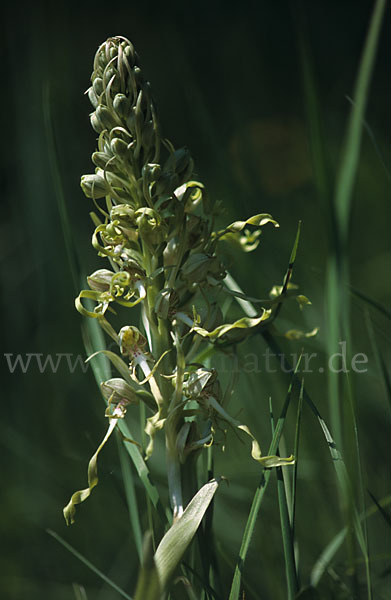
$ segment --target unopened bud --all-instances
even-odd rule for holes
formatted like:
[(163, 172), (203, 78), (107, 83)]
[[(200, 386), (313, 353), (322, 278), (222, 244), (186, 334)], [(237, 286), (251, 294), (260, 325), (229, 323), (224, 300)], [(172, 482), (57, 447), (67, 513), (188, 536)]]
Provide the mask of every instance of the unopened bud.
[(130, 67), (133, 67), (135, 63), (138, 59), (138, 56), (133, 46), (130, 42), (126, 41), (124, 45), (123, 43), (124, 49), (124, 54)]
[(134, 404), (138, 402), (137, 396), (134, 390), (123, 379), (119, 378), (113, 378), (101, 383), (101, 389), (102, 393), (106, 400), (112, 402), (116, 403), (116, 404), (125, 400), (127, 404), (130, 403)]
[(101, 130), (106, 129), (110, 130), (118, 124), (110, 110), (104, 105), (99, 105), (95, 112), (97, 120), (103, 125)]
[(121, 93), (118, 93), (114, 98), (113, 103), (113, 107), (118, 116), (122, 119), (126, 120), (129, 114), (131, 106), (130, 105), (130, 101), (128, 97)]
[(103, 176), (97, 173), (91, 174), (82, 176), (81, 181), (81, 186), (85, 195), (89, 198), (97, 199), (103, 197), (108, 194), (108, 187), (105, 180)]
[(102, 152), (94, 152), (92, 155), (92, 160), (95, 165), (103, 170), (107, 169), (106, 168), (107, 163), (112, 157), (107, 154), (108, 153)]
[(121, 157), (125, 156), (128, 152), (128, 145), (126, 142), (119, 138), (115, 138), (111, 140), (110, 147), (113, 153), (113, 154), (117, 155)]
[(149, 183), (154, 182), (158, 180), (161, 174), (161, 167), (159, 164), (155, 163), (148, 163), (143, 166), (142, 173), (142, 177)]
[(99, 269), (89, 276), (87, 278), (87, 282), (91, 289), (103, 292), (110, 290), (111, 280), (114, 274), (113, 272), (106, 269)]
[(93, 90), (96, 96), (99, 97), (103, 92), (103, 80), (99, 77), (95, 77), (93, 82), (92, 85)]
[(90, 101), (94, 108), (98, 108), (97, 107), (99, 103), (99, 99), (94, 90), (91, 86), (88, 90), (88, 96)]

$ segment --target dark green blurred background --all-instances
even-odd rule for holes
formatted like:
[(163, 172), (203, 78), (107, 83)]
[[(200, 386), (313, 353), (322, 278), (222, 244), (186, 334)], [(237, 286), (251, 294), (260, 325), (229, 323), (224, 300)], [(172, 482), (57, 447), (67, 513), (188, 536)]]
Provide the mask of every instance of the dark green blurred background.
[[(205, 183), (213, 200), (221, 200), (226, 211), (221, 223), (268, 211), (280, 222), (280, 230), (265, 229), (260, 247), (254, 254), (226, 257), (231, 273), (251, 296), (265, 297), (272, 286), (282, 281), (299, 218), (304, 225), (293, 279), (313, 302), (303, 313), (291, 304), (281, 314), (279, 329), (321, 327), (318, 336), (305, 342), (306, 351), (319, 353), (315, 367), (321, 367), (328, 324), (325, 314), (325, 272), (329, 251), (329, 199), (333, 190), (353, 87), (373, 3), (369, 1), (313, 2), (256, 1), (76, 2), (9, 4), (5, 10), (3, 67), (1, 272), (2, 286), (2, 352), (14, 355), (70, 353), (86, 357), (81, 336), (81, 318), (74, 308), (75, 290), (67, 257), (59, 210), (59, 194), (64, 196), (71, 225), (80, 277), (104, 265), (90, 246), (92, 205), (79, 188), (80, 175), (92, 171), (90, 158), (96, 139), (89, 123), (90, 104), (83, 94), (88, 87), (95, 50), (111, 34), (130, 37), (139, 53), (145, 76), (151, 81), (165, 135), (178, 147), (188, 145), (195, 160), (197, 177)], [(85, 375), (79, 366), (72, 375), (63, 360), (56, 373), (40, 372), (34, 357), (25, 373), (18, 367), (10, 374), (6, 358), (1, 356), (3, 403), (0, 432), (2, 462), (0, 596), (9, 600), (50, 598), (61, 600), (74, 599), (73, 582), (85, 587), (89, 600), (120, 598), (45, 532), (47, 528), (56, 531), (132, 595), (138, 566), (122, 485), (115, 441), (101, 454), (99, 487), (78, 513), (77, 523), (67, 530), (61, 511), (71, 492), (84, 486), (87, 463), (104, 431), (103, 406), (90, 368)], [(389, 307), (391, 259), (390, 234), (390, 25), (388, 14), (383, 27), (370, 94), (359, 171), (352, 209), (350, 255), (352, 285), (377, 302)], [(389, 409), (384, 380), (381, 376), (366, 325), (365, 311), (369, 311), (380, 356), (389, 364), (390, 320), (358, 298), (352, 298), (353, 351), (368, 355), (368, 372), (356, 377), (355, 385), (365, 484), (379, 500), (389, 492)], [(299, 476), (297, 530), (304, 583), (318, 554), (342, 526), (332, 465), (318, 425), (305, 410)], [(216, 473), (227, 475), (231, 486), (219, 491), (215, 513), (216, 536), (220, 543), (223, 593), (227, 594), (246, 516), (260, 474), (256, 463), (248, 457), (248, 448), (231, 436), (225, 453), (216, 450)], [(276, 492), (273, 482), (263, 504), (245, 572), (249, 587), (246, 598), (284, 598), (285, 580)], [(285, 374), (254, 373), (241, 377), (230, 411), (253, 425), (265, 448), (270, 438), (267, 403), (269, 394), (280, 408), (289, 380)], [(321, 139), (325, 150), (329, 192), (323, 200), (314, 181), (303, 78), (303, 60), (311, 67), (322, 122)], [(379, 598), (386, 598), (390, 545), (380, 515), (371, 519), (370, 542), (377, 558), (373, 564)], [(327, 420), (327, 377), (316, 370), (304, 379), (310, 395)], [(151, 461), (151, 471), (164, 493), (161, 447)], [(254, 341), (241, 352), (265, 352), (261, 341)], [(298, 353), (303, 341), (284, 344), (287, 352)], [(140, 485), (137, 491), (141, 505), (145, 499)], [(343, 556), (337, 564), (344, 574)], [(61, 178), (55, 180), (56, 164)]]

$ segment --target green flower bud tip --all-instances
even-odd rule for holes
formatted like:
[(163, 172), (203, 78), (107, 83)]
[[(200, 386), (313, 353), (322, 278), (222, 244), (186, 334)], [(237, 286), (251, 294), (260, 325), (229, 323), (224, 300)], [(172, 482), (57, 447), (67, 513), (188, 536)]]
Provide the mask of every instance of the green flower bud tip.
[(107, 401), (113, 402), (117, 404), (122, 401), (126, 401), (126, 403), (130, 403), (134, 404), (138, 402), (137, 396), (133, 389), (121, 378), (113, 378), (101, 383), (101, 390), (103, 395)]
[(92, 88), (94, 92), (94, 94), (98, 97), (100, 97), (103, 92), (104, 89), (103, 84), (103, 80), (99, 77), (95, 77), (94, 82), (93, 80)]
[(110, 290), (111, 281), (114, 274), (113, 272), (106, 269), (99, 269), (89, 276), (87, 278), (87, 282), (91, 289), (104, 292)]
[(105, 129), (111, 130), (119, 124), (115, 118), (112, 112), (106, 107), (102, 105), (99, 105), (95, 112), (96, 119), (99, 124), (99, 129), (98, 134)]
[(108, 153), (102, 152), (97, 152), (99, 151), (92, 153), (92, 160), (95, 165), (103, 170), (105, 169), (108, 162), (112, 157), (107, 154)]
[(112, 139), (110, 143), (110, 147), (113, 153), (113, 154), (117, 155), (122, 158), (122, 157), (126, 156), (129, 150), (129, 147), (127, 143), (123, 140), (117, 137), (113, 139)]
[(113, 107), (118, 116), (122, 119), (126, 120), (130, 112), (131, 106), (129, 98), (125, 94), (117, 93), (113, 101)]
[(81, 178), (81, 186), (85, 195), (89, 198), (97, 199), (106, 196), (108, 193), (108, 187), (104, 178), (104, 177), (97, 172), (96, 174), (83, 175)]
[(142, 176), (148, 183), (155, 182), (158, 180), (161, 174), (161, 167), (159, 164), (153, 163), (148, 163), (143, 166), (142, 172)]

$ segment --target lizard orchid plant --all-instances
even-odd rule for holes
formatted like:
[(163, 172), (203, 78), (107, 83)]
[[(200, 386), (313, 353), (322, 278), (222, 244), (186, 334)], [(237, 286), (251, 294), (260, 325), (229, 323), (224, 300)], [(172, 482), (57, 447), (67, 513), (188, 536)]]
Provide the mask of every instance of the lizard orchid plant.
[[(162, 134), (149, 82), (145, 80), (133, 45), (125, 37), (111, 37), (100, 46), (96, 54), (88, 95), (93, 107), (91, 124), (98, 137), (98, 148), (92, 155), (95, 173), (82, 176), (81, 186), (86, 196), (92, 200), (96, 209), (92, 216), (95, 228), (91, 241), (99, 256), (106, 259), (106, 266), (97, 270), (87, 278), (89, 289), (81, 291), (75, 305), (82, 315), (95, 319), (118, 347), (117, 353), (102, 349), (122, 376), (101, 382), (101, 390), (107, 402), (108, 431), (89, 464), (87, 488), (74, 493), (64, 511), (67, 524), (74, 523), (77, 504), (85, 501), (98, 481), (97, 460), (98, 454), (127, 411), (140, 402), (146, 404), (145, 432), (149, 438), (144, 457), (152, 455), (155, 435), (162, 430), (165, 438), (167, 479), (174, 524), (184, 518), (182, 476), (188, 457), (213, 444), (216, 437), (228, 427), (239, 429), (249, 437), (252, 457), (264, 468), (293, 464), (294, 457), (263, 456), (259, 445), (247, 425), (231, 416), (225, 408), (232, 389), (222, 390), (218, 371), (203, 359), (206, 349), (216, 350), (234, 345), (270, 324), (278, 312), (281, 298), (289, 286), (289, 274), (266, 308), (259, 308), (256, 314), (233, 320), (223, 313), (222, 306), (228, 294), (241, 295), (231, 290), (230, 278), (219, 256), (219, 246), (227, 241), (246, 251), (254, 250), (258, 245), (261, 228), (268, 223), (278, 228), (278, 223), (268, 214), (258, 214), (216, 231), (215, 220), (222, 208), (211, 203), (202, 183), (193, 179), (193, 161), (187, 148), (176, 149)], [(109, 323), (108, 314), (119, 305), (123, 325), (118, 331)]]

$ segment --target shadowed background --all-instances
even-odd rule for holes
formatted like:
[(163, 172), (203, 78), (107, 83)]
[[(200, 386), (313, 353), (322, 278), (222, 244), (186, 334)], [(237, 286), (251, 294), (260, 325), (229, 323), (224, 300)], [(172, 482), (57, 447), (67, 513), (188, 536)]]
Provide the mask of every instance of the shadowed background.
[[(64, 358), (54, 374), (49, 364), (42, 374), (34, 356), (25, 370), (13, 364), (17, 356), (69, 354), (86, 358), (80, 328), (82, 319), (74, 308), (75, 289), (63, 233), (61, 210), (63, 197), (70, 222), (78, 289), (86, 275), (105, 265), (90, 246), (92, 202), (84, 197), (79, 185), (80, 175), (92, 171), (91, 159), (96, 137), (89, 124), (90, 105), (83, 92), (88, 88), (94, 54), (99, 44), (112, 35), (124, 35), (134, 43), (157, 104), (164, 134), (178, 147), (188, 146), (196, 163), (196, 177), (204, 182), (212, 199), (221, 200), (225, 210), (219, 225), (267, 211), (280, 223), (280, 229), (265, 228), (259, 248), (251, 255), (226, 255), (226, 265), (248, 295), (265, 298), (273, 285), (282, 282), (299, 219), (303, 229), (293, 279), (313, 303), (302, 312), (293, 304), (286, 305), (277, 324), (278, 330), (320, 328), (318, 337), (282, 343), (286, 353), (317, 353), (305, 378), (306, 387), (322, 414), (328, 419), (327, 384), (325, 350), (329, 323), (325, 316), (325, 273), (332, 239), (329, 203), (333, 193), (353, 87), (373, 2), (188, 2), (69, 2), (16, 4), (6, 8), (3, 101), (2, 213), (1, 236), (3, 408), (0, 427), (2, 462), (0, 589), (3, 598), (75, 598), (75, 583), (85, 588), (88, 598), (103, 600), (120, 597), (45, 532), (53, 529), (132, 595), (139, 565), (130, 528), (116, 446), (113, 439), (100, 458), (100, 485), (78, 512), (77, 524), (67, 530), (61, 511), (71, 492), (84, 486), (88, 461), (104, 431), (104, 408), (91, 371), (76, 366), (72, 374)], [(367, 373), (355, 375), (355, 394), (365, 487), (379, 500), (389, 494), (389, 377), (380, 366), (389, 364), (390, 315), (378, 305), (389, 306), (391, 250), (390, 245), (390, 22), (385, 19), (370, 91), (358, 177), (354, 192), (349, 249), (352, 287), (373, 301), (352, 296), (352, 351), (368, 356)], [(335, 481), (327, 447), (311, 414), (304, 409), (298, 478), (297, 536), (300, 541), (300, 564), (305, 582), (316, 557), (342, 526)], [(227, 476), (231, 485), (218, 492), (215, 509), (215, 531), (219, 551), (223, 598), (227, 595), (246, 517), (259, 476), (258, 465), (249, 458), (248, 446), (231, 433), (224, 453), (217, 447), (215, 473)], [(267, 490), (244, 573), (246, 598), (285, 598), (285, 580), (275, 483)], [(287, 373), (266, 373), (263, 341), (253, 340), (240, 350), (244, 362), (253, 361), (239, 380), (229, 411), (253, 425), (266, 451), (270, 438), (268, 399), (271, 395), (278, 414), (289, 382)], [(389, 532), (378, 514), (371, 518), (369, 534), (377, 598), (386, 598), (390, 544)], [(314, 142), (309, 132), (311, 105), (306, 84), (316, 91), (321, 126), (317, 139), (323, 146), (326, 183), (321, 189), (314, 174)], [(161, 445), (150, 463), (153, 476), (165, 494), (164, 468)], [(347, 568), (342, 555), (335, 575), (343, 581)], [(294, 413), (286, 441), (290, 453), (294, 434)], [(330, 575), (321, 583), (327, 595)], [(142, 506), (142, 486), (136, 488)]]

